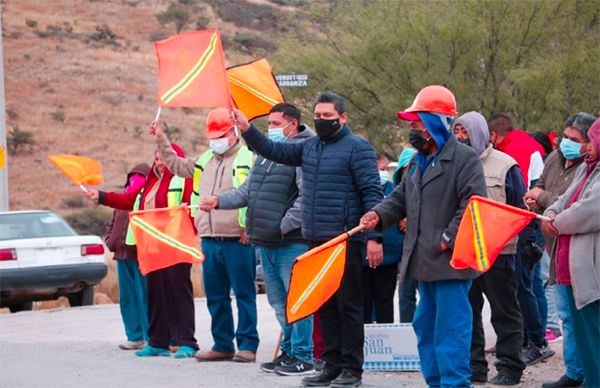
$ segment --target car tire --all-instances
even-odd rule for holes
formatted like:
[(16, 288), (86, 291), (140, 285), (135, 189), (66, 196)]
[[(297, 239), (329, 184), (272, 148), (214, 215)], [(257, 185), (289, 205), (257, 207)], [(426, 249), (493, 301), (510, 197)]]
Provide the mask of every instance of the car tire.
[(32, 310), (32, 302), (24, 302), (26, 303), (15, 304), (8, 306), (11, 313), (14, 313), (22, 311), (28, 311)]
[(70, 303), (71, 307), (77, 307), (82, 306), (93, 305), (94, 299), (94, 290), (93, 286), (86, 285), (80, 292), (67, 296)]

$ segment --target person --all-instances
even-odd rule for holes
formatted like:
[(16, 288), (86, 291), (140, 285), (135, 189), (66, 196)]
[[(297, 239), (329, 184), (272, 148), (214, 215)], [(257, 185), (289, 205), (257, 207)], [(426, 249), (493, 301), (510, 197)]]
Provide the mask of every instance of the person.
[[(412, 323), (416, 307), (417, 283), (411, 279), (406, 278), (399, 282), (398, 288), (399, 310), (400, 323)], [(399, 156), (398, 164), (392, 176), (394, 187), (398, 186), (410, 163), (412, 158), (416, 153), (418, 151), (408, 147), (403, 149)], [(398, 227), (403, 237), (406, 230), (406, 217), (398, 222)]]
[[(169, 344), (173, 343), (180, 347), (175, 354), (176, 358), (192, 358), (198, 349), (195, 333), (195, 316), (192, 283), (190, 277), (191, 263), (179, 263), (162, 269), (153, 271), (147, 274), (148, 303), (148, 317), (149, 323), (148, 332), (149, 340), (142, 350), (134, 353), (140, 357), (170, 356)], [(192, 191), (192, 180), (176, 177), (165, 164), (158, 150), (152, 166), (142, 189), (139, 193), (132, 192), (118, 193), (88, 189), (86, 196), (102, 205), (125, 210), (147, 210), (181, 205), (189, 202)], [(127, 232), (126, 241), (127, 245), (135, 245), (135, 239), (130, 226)], [(170, 144), (176, 155), (184, 156), (183, 150), (177, 144)]]
[[(343, 97), (333, 93), (324, 93), (317, 97), (313, 107), (316, 136), (301, 143), (290, 143), (274, 142), (265, 137), (257, 128), (249, 124), (241, 111), (234, 111), (245, 141), (259, 154), (274, 162), (302, 167), (302, 233), (311, 249), (357, 226), (361, 215), (383, 198), (374, 149), (366, 140), (352, 133), (347, 123), (348, 115)], [(361, 260), (366, 256), (372, 268), (381, 265), (382, 258), (381, 233), (371, 233), (367, 244), (364, 232), (349, 237), (347, 244), (344, 272), (339, 290), (318, 310), (325, 348), (322, 358), (326, 363), (321, 371), (302, 380), (303, 386), (319, 386), (328, 385), (340, 387), (361, 385), (362, 375), (364, 334), (361, 283)]]
[[(235, 209), (247, 206), (247, 236), (250, 243), (256, 247), (260, 256), (268, 300), (282, 329), (283, 336), (280, 342), (281, 354), (274, 360), (260, 365), (261, 370), (270, 373), (274, 372), (280, 375), (305, 375), (313, 372), (312, 347), (312, 316), (290, 325), (286, 324), (286, 298), (289, 287), (292, 267), (296, 258), (308, 249), (301, 233), (302, 172), (300, 168), (287, 166), (270, 161), (262, 157), (258, 157), (245, 182), (237, 189), (202, 199), (199, 207), (204, 211), (211, 211), (215, 209)], [(315, 134), (301, 122), (301, 113), (293, 104), (282, 103), (274, 105), (268, 116), (268, 137), (275, 142), (301, 143)]]
[[(564, 124), (563, 138), (558, 149), (552, 152), (546, 159), (544, 172), (534, 188), (528, 191), (526, 195), (526, 202), (533, 210), (544, 211), (564, 193), (571, 183), (579, 166), (584, 163), (585, 155), (581, 155), (581, 146), (590, 142), (587, 133), (595, 118), (592, 114), (580, 112), (569, 117)], [(556, 381), (543, 384), (543, 388), (576, 387), (583, 384), (583, 371), (577, 354), (574, 337), (572, 319), (569, 308), (566, 286), (549, 284), (546, 289), (553, 293), (556, 309), (563, 326), (563, 358), (566, 369), (565, 374)], [(555, 240), (554, 236), (545, 234), (546, 243), (545, 257), (548, 261), (548, 279), (553, 268), (549, 255)], [(555, 328), (552, 332), (550, 313), (548, 323), (551, 335), (560, 334)]]
[[(205, 258), (203, 265), (203, 280), (207, 301), (207, 305), (211, 318), (211, 331), (214, 343), (210, 350), (196, 354), (197, 361), (219, 361), (232, 360), (238, 362), (255, 362), (259, 341), (257, 326), (256, 293), (255, 287), (256, 261), (254, 249), (247, 244), (245, 229), (246, 221), (246, 208), (235, 210), (217, 210), (213, 213), (199, 212), (194, 206), (192, 210), (198, 235), (202, 239), (201, 248)], [(150, 133), (155, 138), (158, 149), (167, 166), (175, 175), (193, 179), (192, 205), (197, 205), (202, 198), (223, 193), (240, 186), (246, 179), (253, 162), (252, 152), (245, 146), (241, 145), (228, 110), (224, 108), (217, 108), (208, 114), (205, 134), (209, 139), (209, 149), (198, 157), (186, 159), (172, 151), (170, 144), (161, 127), (154, 123)], [(232, 289), (235, 295), (238, 311), (238, 326), (235, 333), (230, 294)], [(235, 353), (234, 337), (239, 351)]]
[[(383, 237), (383, 262), (375, 268), (370, 268), (366, 259), (363, 259), (362, 280), (364, 319), (365, 323), (394, 323), (394, 296), (397, 280), (398, 264), (401, 258), (403, 237), (396, 224), (385, 231)], [(383, 194), (388, 196), (393, 190), (393, 184), (389, 181), (388, 164), (387, 160), (383, 155), (377, 154), (377, 161), (381, 182)]]
[[(119, 305), (126, 336), (127, 342), (119, 344), (119, 348), (125, 350), (141, 350), (148, 339), (147, 286), (146, 277), (141, 274), (137, 262), (137, 251), (135, 246), (126, 245), (125, 241), (129, 223), (128, 210), (114, 209), (112, 218), (105, 233), (104, 238), (107, 248), (114, 253), (113, 259), (116, 260), (119, 292)], [(128, 172), (124, 188), (126, 193), (139, 193), (143, 187), (150, 167), (147, 163), (139, 163)]]
[[(471, 367), (472, 373), (471, 382), (487, 383), (488, 365), (485, 355), (485, 338), (482, 320), (482, 311), (484, 303), (483, 295), (485, 294), (491, 308), (491, 322), (497, 336), (496, 345), (496, 367), (498, 374), (488, 382), (497, 385), (517, 385), (520, 381), (525, 365), (520, 356), (523, 339), (523, 324), (517, 297), (517, 281), (515, 273), (515, 259), (518, 237), (514, 237), (504, 248), (490, 269), (474, 280), (468, 296), (473, 310), (473, 331), (471, 345)], [(495, 201), (521, 208), (526, 208), (523, 198), (526, 191), (525, 184), (516, 161), (505, 153), (495, 150), (489, 141), (489, 131), (485, 118), (477, 112), (469, 112), (456, 119), (454, 126), (454, 133), (458, 141), (473, 148), (482, 162), (487, 188), (488, 197)]]
[[(540, 248), (535, 243), (535, 232), (532, 237), (522, 235), (517, 247), (516, 264), (516, 274), (518, 282), (518, 298), (523, 318), (524, 330), (524, 337), (522, 357), (527, 365), (532, 365), (552, 356), (555, 352), (550, 349), (546, 340), (540, 307), (546, 305), (545, 296), (539, 292), (534, 292), (534, 283), (536, 275), (540, 270), (539, 262), (543, 254)], [(490, 133), (490, 141), (496, 149), (513, 157), (519, 166), (527, 189), (531, 188), (538, 180), (544, 168), (543, 159), (543, 147), (524, 131), (515, 129), (511, 119), (507, 114), (499, 113), (491, 116), (488, 120), (488, 125)], [(533, 220), (530, 228), (537, 228), (537, 221)], [(538, 303), (538, 299), (544, 299)]]
[(573, 321), (573, 329), (578, 356), (583, 368), (584, 379), (586, 387), (600, 387), (600, 347), (600, 270), (600, 164), (598, 163), (600, 154), (600, 119), (596, 119), (587, 134), (590, 141), (585, 147), (585, 163), (580, 166), (570, 186), (543, 214), (551, 220), (542, 222), (542, 227), (545, 233), (557, 237), (551, 254), (554, 266), (551, 275), (558, 285), (565, 286)]
[(362, 217), (361, 222), (368, 229), (384, 230), (407, 216), (407, 225), (400, 271), (400, 281), (408, 277), (418, 282), (419, 300), (413, 321), (423, 375), (427, 384), (432, 387), (469, 387), (471, 375), (469, 360), (470, 344), (472, 333), (472, 312), (468, 296), (472, 280), (479, 275), (474, 269), (456, 270), (449, 265), (459, 224), (470, 197), (474, 195), (486, 196), (486, 185), (482, 166), (478, 156), (471, 148), (457, 142), (456, 138), (449, 130), (450, 122), (457, 111), (455, 98), (451, 91), (442, 86), (432, 85), (424, 88), (418, 93), (412, 105), (404, 111), (396, 113), (398, 118), (410, 122), (409, 143), (418, 150), (399, 186), (377, 206)]

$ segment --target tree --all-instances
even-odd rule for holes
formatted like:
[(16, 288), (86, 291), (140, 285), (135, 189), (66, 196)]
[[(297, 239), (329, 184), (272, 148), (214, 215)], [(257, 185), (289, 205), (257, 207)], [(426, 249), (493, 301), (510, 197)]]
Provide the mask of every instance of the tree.
[(9, 149), (14, 154), (16, 154), (18, 147), (24, 145), (30, 145), (30, 146), (35, 144), (32, 133), (28, 131), (22, 131), (18, 125), (14, 125), (11, 130), (8, 134), (7, 141), (7, 145)]
[(171, 2), (165, 11), (156, 14), (155, 16), (160, 24), (163, 25), (171, 23), (175, 25), (177, 34), (179, 34), (191, 20), (191, 15), (187, 8), (183, 6), (176, 2)]

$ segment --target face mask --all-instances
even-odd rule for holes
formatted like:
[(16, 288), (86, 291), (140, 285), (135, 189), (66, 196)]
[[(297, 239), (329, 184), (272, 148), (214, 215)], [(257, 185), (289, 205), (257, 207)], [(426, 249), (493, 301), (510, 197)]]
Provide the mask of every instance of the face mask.
[(268, 129), (268, 138), (273, 141), (276, 142), (285, 142), (286, 138), (284, 134), (284, 131), (285, 127), (281, 127), (279, 128), (272, 128)]
[(315, 127), (318, 137), (322, 139), (326, 139), (329, 137), (341, 128), (340, 118), (330, 120), (322, 119), (315, 119), (314, 122)]
[(458, 143), (459, 142), (470, 147), (471, 146), (470, 139), (458, 139)]
[(421, 152), (424, 152), (424, 149), (427, 143), (428, 143), (428, 139), (425, 139), (422, 135), (422, 131), (415, 130), (411, 130), (409, 133), (409, 143), (416, 149)]
[(379, 170), (379, 175), (381, 180), (381, 184), (385, 184), (388, 180), (389, 176), (389, 172), (386, 170)]
[(229, 139), (227, 136), (226, 138), (222, 138), (211, 140), (209, 142), (209, 147), (217, 154), (223, 154), (230, 148), (229, 143)]
[(575, 159), (581, 156), (580, 151), (582, 146), (583, 145), (566, 138), (563, 138), (560, 144), (560, 149), (563, 155), (567, 159)]

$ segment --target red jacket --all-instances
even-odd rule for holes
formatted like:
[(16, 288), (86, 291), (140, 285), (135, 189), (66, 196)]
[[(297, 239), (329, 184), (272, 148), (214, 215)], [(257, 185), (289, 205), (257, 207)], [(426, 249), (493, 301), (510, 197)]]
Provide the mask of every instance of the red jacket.
[[(137, 196), (142, 189), (126, 193), (104, 192), (99, 192), (99, 203), (116, 209), (132, 210)], [(164, 172), (164, 179), (161, 180), (155, 200), (155, 208), (161, 208), (168, 207), (167, 197), (169, 184), (173, 175), (167, 168)], [(159, 180), (154, 171), (154, 164), (153, 164), (147, 177), (145, 185), (143, 186), (144, 192), (140, 205), (140, 210), (144, 210), (145, 198), (151, 187)], [(186, 178), (185, 181), (182, 202), (190, 203), (190, 198), (192, 191), (192, 178)], [(183, 150), (177, 145), (173, 143), (172, 147), (179, 157), (185, 157)]]
[[(515, 129), (510, 132), (500, 143), (496, 144), (496, 148), (500, 151), (505, 153), (514, 158), (520, 167), (527, 189), (530, 185), (530, 180), (538, 180), (543, 168), (543, 163), (542, 158), (544, 154), (544, 150), (542, 146), (524, 131)], [(534, 164), (539, 162), (542, 165), (532, 165), (532, 160), (534, 160)], [(537, 151), (540, 156), (533, 156)]]

